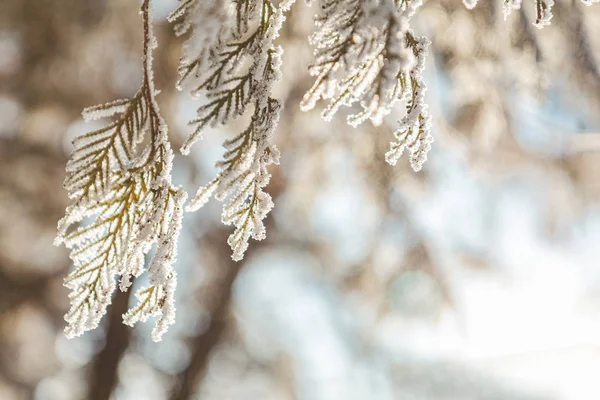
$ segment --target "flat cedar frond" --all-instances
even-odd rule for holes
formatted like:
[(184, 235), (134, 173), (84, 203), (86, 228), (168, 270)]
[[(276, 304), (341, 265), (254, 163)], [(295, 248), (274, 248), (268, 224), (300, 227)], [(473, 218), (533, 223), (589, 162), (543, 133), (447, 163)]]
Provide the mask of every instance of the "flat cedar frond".
[(70, 256), (76, 267), (65, 280), (65, 285), (72, 290), (70, 297), (73, 305), (65, 318), (68, 323), (66, 330), (67, 336), (75, 336), (96, 326), (105, 312), (115, 288), (114, 276), (122, 269), (122, 265), (127, 263), (127, 245), (131, 239), (138, 235), (137, 225), (148, 205), (149, 197), (149, 182), (144, 182), (144, 176), (124, 177), (119, 172), (115, 172), (115, 182), (111, 185), (111, 189), (95, 208), (96, 218), (94, 222), (65, 236), (63, 242), (71, 251)]
[[(150, 1), (145, 0), (141, 9), (144, 25), (143, 83), (132, 99), (119, 100), (86, 109), (83, 113), (85, 120), (112, 117), (117, 118), (103, 128), (81, 135), (74, 140), (74, 151), (68, 163), (65, 185), (73, 204), (67, 208), (65, 217), (60, 221), (56, 244), (63, 244), (69, 249), (75, 268), (65, 280), (65, 285), (71, 289), (71, 308), (65, 317), (68, 325), (65, 330), (68, 337), (78, 336), (87, 330), (95, 328), (105, 313), (116, 287), (116, 276), (121, 275), (121, 290), (127, 290), (131, 283), (131, 277), (138, 277), (144, 270), (144, 256), (156, 242), (157, 250), (149, 264), (150, 286), (146, 290), (153, 294), (143, 307), (130, 310), (124, 317), (129, 325), (157, 314), (159, 319), (153, 332), (153, 339), (158, 341), (174, 318), (174, 302), (175, 272), (171, 269), (176, 256), (176, 241), (181, 226), (182, 208), (186, 196), (182, 189), (171, 186), (172, 151), (167, 136), (167, 129), (156, 104), (152, 73), (151, 50), (155, 43), (150, 24)], [(92, 216), (93, 221), (70, 232), (70, 226)], [(150, 136), (149, 144), (138, 150), (146, 131)]]
[(125, 169), (134, 162), (135, 148), (140, 139), (141, 127), (145, 125), (148, 116), (141, 90), (130, 100), (121, 100), (111, 103), (86, 109), (83, 113), (86, 120), (108, 117), (117, 114), (121, 115), (118, 120), (102, 128), (77, 137), (73, 142), (74, 149), (73, 154), (66, 167), (67, 175), (63, 186), (69, 191), (69, 197), (80, 202), (87, 202), (105, 194), (109, 186), (108, 178), (111, 170), (116, 163), (120, 169)]
[(217, 162), (218, 176), (199, 190), (187, 210), (196, 210), (206, 203), (213, 194), (217, 199), (225, 201), (222, 216), (223, 223), (236, 226), (228, 241), (233, 251), (232, 259), (242, 260), (251, 237), (257, 240), (265, 239), (265, 229), (262, 221), (273, 206), (271, 197), (262, 190), (271, 178), (266, 166), (279, 162), (279, 153), (272, 140), (282, 106), (281, 102), (271, 97), (272, 85), (280, 78), (281, 48), (273, 44), (284, 19), (283, 12), (289, 9), (291, 2), (283, 2), (277, 8), (271, 0), (223, 0), (204, 5), (197, 2), (197, 9), (177, 16), (189, 20), (188, 24), (203, 24), (206, 15), (213, 16), (217, 11), (225, 18), (231, 18), (235, 23), (219, 28), (218, 39), (211, 42), (211, 48), (193, 54), (189, 51), (198, 47), (194, 43), (199, 39), (194, 35), (188, 40), (180, 68), (183, 79), (191, 79), (190, 68), (194, 69), (197, 80), (192, 94), (205, 94), (209, 102), (199, 108), (197, 117), (189, 123), (195, 128), (181, 149), (184, 155), (198, 139), (206, 126), (224, 125), (244, 113), (251, 105), (254, 109), (249, 125), (242, 133), (224, 143), (226, 150), (223, 160)]
[(247, 128), (239, 135), (234, 138), (223, 142), (226, 149), (223, 159), (216, 164), (220, 171), (215, 179), (205, 186), (200, 188), (189, 206), (189, 210), (195, 210), (203, 206), (214, 193), (217, 199), (227, 201), (223, 207), (222, 220), (226, 225), (233, 225), (237, 228), (227, 241), (233, 250), (232, 258), (237, 261), (241, 260), (247, 248), (250, 237), (261, 241), (266, 235), (263, 220), (273, 206), (272, 198), (262, 190), (269, 183), (270, 175), (267, 170), (267, 165), (279, 163), (279, 150), (267, 140), (272, 134), (274, 129), (272, 115), (279, 115), (280, 101), (270, 98), (264, 108), (257, 104), (251, 121)]
[(249, 72), (243, 76), (230, 78), (223, 82), (222, 87), (232, 86), (229, 88), (209, 92), (208, 95), (210, 102), (199, 108), (197, 118), (191, 121), (195, 128), (194, 132), (190, 136), (184, 145), (186, 150), (206, 126), (214, 126), (218, 124), (223, 124), (232, 119), (243, 114), (247, 106), (253, 95), (254, 86), (253, 85), (252, 72)]

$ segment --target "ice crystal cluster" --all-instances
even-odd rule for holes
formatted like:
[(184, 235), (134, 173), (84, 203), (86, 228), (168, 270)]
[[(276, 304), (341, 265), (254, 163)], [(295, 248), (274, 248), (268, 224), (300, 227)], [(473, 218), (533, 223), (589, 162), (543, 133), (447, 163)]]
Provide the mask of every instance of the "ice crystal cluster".
[[(74, 337), (96, 327), (105, 313), (118, 284), (120, 290), (127, 291), (133, 280), (147, 271), (149, 284), (136, 292), (138, 303), (122, 317), (128, 326), (156, 315), (157, 320), (152, 336), (157, 341), (174, 321), (175, 262), (186, 192), (170, 182), (173, 157), (164, 120), (160, 115), (152, 74), (152, 50), (156, 45), (151, 26), (151, 0), (145, 0), (141, 7), (144, 35), (142, 64), (143, 80), (134, 97), (84, 109), (85, 120), (100, 119), (109, 121), (103, 128), (80, 135), (73, 142), (74, 150), (66, 168), (65, 186), (72, 201), (58, 227), (57, 243), (68, 247), (75, 268), (64, 281), (71, 290), (71, 308), (65, 317), (67, 337)], [(264, 219), (273, 207), (271, 196), (265, 191), (271, 177), (269, 166), (279, 163), (280, 153), (273, 139), (283, 105), (271, 92), (281, 76), (283, 48), (275, 42), (295, 0), (180, 0), (179, 5), (168, 18), (178, 35), (187, 35), (179, 68), (180, 77), (176, 87), (188, 89), (200, 104), (181, 152), (186, 155), (207, 128), (221, 126), (245, 117), (246, 126), (223, 143), (224, 155), (217, 163), (218, 174), (198, 190), (186, 207), (187, 212), (197, 210), (214, 197), (223, 203), (222, 222), (235, 228), (228, 240), (234, 261), (242, 260), (250, 239), (261, 240), (266, 237)], [(308, 70), (315, 80), (301, 101), (300, 109), (311, 110), (321, 100), (327, 102), (321, 114), (329, 122), (343, 105), (352, 109), (346, 121), (353, 128), (368, 121), (378, 127), (398, 103), (405, 108), (385, 158), (393, 166), (406, 150), (413, 170), (420, 171), (432, 144), (431, 119), (425, 99), (426, 86), (423, 77), (429, 40), (411, 28), (412, 18), (422, 5), (423, 0), (314, 0), (306, 3), (316, 3), (315, 32), (307, 39), (314, 49), (314, 59)], [(536, 14), (534, 25), (541, 28), (551, 23), (553, 0), (531, 0)], [(522, 0), (502, 0), (505, 18), (521, 7)], [(467, 8), (476, 7), (478, 0), (463, 0)], [(582, 0), (587, 6), (600, 0)]]

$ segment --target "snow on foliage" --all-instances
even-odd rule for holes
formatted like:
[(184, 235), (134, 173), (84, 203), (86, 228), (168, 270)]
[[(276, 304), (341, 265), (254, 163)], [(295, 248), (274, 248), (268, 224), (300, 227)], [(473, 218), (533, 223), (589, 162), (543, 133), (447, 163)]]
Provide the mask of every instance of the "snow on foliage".
[[(154, 316), (158, 317), (152, 336), (157, 341), (174, 321), (176, 274), (172, 267), (187, 193), (171, 184), (173, 154), (167, 136), (167, 127), (159, 112), (152, 74), (152, 50), (156, 45), (150, 21), (151, 0), (144, 0), (141, 9), (144, 31), (142, 84), (134, 97), (84, 109), (85, 120), (112, 119), (105, 127), (76, 137), (64, 184), (72, 203), (59, 223), (56, 243), (68, 247), (75, 267), (64, 282), (71, 291), (71, 308), (65, 317), (67, 337), (77, 336), (97, 326), (110, 303), (120, 277), (119, 288), (124, 291), (146, 270), (149, 275), (149, 285), (136, 291), (138, 303), (123, 316), (125, 323), (131, 325)], [(198, 189), (186, 210), (197, 210), (213, 197), (223, 202), (222, 222), (236, 227), (228, 239), (234, 261), (242, 260), (250, 239), (263, 240), (266, 235), (263, 221), (273, 207), (271, 196), (264, 191), (271, 177), (268, 166), (279, 163), (279, 151), (273, 141), (283, 104), (272, 96), (273, 87), (281, 77), (282, 49), (275, 42), (294, 0), (182, 0), (169, 17), (178, 35), (189, 35), (183, 47), (177, 88), (190, 84), (192, 96), (205, 99), (190, 124), (193, 129), (180, 151), (187, 154), (206, 128), (225, 125), (244, 115), (250, 117), (246, 127), (223, 143), (225, 150), (214, 179)], [(300, 108), (309, 111), (322, 99), (328, 102), (322, 113), (324, 119), (331, 120), (342, 106), (353, 107), (354, 112), (347, 117), (348, 124), (355, 127), (367, 121), (379, 126), (399, 101), (406, 108), (385, 158), (393, 166), (406, 150), (413, 170), (420, 171), (431, 147), (431, 119), (425, 99), (426, 86), (423, 75), (429, 40), (411, 29), (411, 19), (422, 5), (423, 0), (307, 0), (308, 4), (317, 3), (316, 30), (308, 39), (314, 50), (314, 61), (308, 69), (315, 81), (301, 101)], [(551, 23), (554, 0), (530, 0), (535, 7), (535, 26), (541, 28)], [(503, 0), (504, 18), (522, 7), (522, 0)], [(475, 8), (479, 0), (462, 0), (467, 8)], [(146, 267), (145, 257), (153, 246), (157, 249)], [(92, 222), (74, 229), (70, 227), (84, 221)], [(582, 0), (587, 6), (600, 0)]]
[[(71, 307), (65, 318), (67, 325), (65, 330), (67, 337), (74, 337), (96, 327), (106, 311), (116, 287), (115, 276), (121, 276), (120, 288), (127, 291), (132, 279), (144, 272), (145, 256), (154, 243), (157, 249), (149, 264), (149, 287), (141, 289), (137, 295), (141, 302), (124, 316), (124, 322), (131, 324), (154, 315), (159, 317), (152, 338), (157, 341), (174, 320), (174, 290), (177, 278), (172, 266), (176, 256), (176, 243), (181, 225), (182, 207), (187, 195), (182, 189), (171, 185), (171, 172), (173, 155), (167, 136), (167, 128), (155, 101), (156, 92), (153, 84), (151, 51), (156, 43), (150, 26), (149, 1), (145, 0), (141, 9), (144, 25), (144, 78), (140, 88), (133, 98), (116, 101), (84, 110), (83, 115), (86, 120), (114, 117), (115, 121), (100, 129), (75, 137), (73, 153), (67, 165), (67, 174), (64, 185), (74, 203), (67, 208), (65, 217), (59, 222), (56, 244), (63, 244), (69, 249), (75, 268), (64, 281), (70, 290)], [(70, 231), (72, 225), (92, 216), (94, 222)], [(150, 135), (149, 144), (140, 147), (146, 133)]]
[[(222, 160), (217, 163), (219, 171), (214, 179), (199, 189), (187, 209), (193, 211), (201, 207), (213, 196), (225, 202), (222, 214), (222, 222), (227, 225), (234, 225), (235, 229), (228, 240), (233, 252), (232, 258), (237, 261), (241, 260), (248, 246), (249, 239), (261, 240), (265, 238), (264, 219), (273, 206), (271, 196), (262, 190), (270, 181), (269, 164), (279, 164), (279, 152), (273, 141), (273, 135), (283, 106), (281, 101), (271, 96), (273, 84), (280, 79), (282, 48), (274, 44), (284, 21), (284, 12), (288, 11), (292, 2), (284, 2), (277, 6), (271, 0), (219, 0), (211, 2), (187, 0), (170, 16), (170, 20), (178, 21), (179, 32), (191, 29), (193, 33), (186, 43), (180, 69), (182, 81), (193, 81), (193, 94), (205, 94), (209, 101), (199, 108), (195, 119), (189, 123), (195, 128), (182, 147), (182, 153), (187, 154), (205, 128), (225, 124), (252, 109), (251, 119), (246, 128), (236, 136), (224, 142), (225, 152)], [(215, 21), (235, 21), (235, 23), (214, 25)], [(205, 24), (211, 33), (194, 33), (203, 30)]]
[(390, 151), (386, 155), (386, 160), (393, 166), (406, 148), (410, 153), (410, 161), (414, 171), (419, 171), (425, 161), (433, 139), (430, 133), (430, 119), (424, 99), (426, 88), (422, 78), (422, 73), (429, 43), (428, 39), (416, 36), (410, 27), (410, 19), (422, 4), (422, 0), (373, 0), (369, 1), (353, 0), (322, 0), (320, 6), (321, 12), (316, 19), (317, 30), (309, 39), (315, 50), (315, 61), (309, 71), (316, 79), (314, 84), (304, 97), (301, 104), (303, 110), (312, 109), (320, 98), (330, 100), (322, 115), (329, 121), (342, 105), (350, 106), (358, 102), (363, 110), (348, 117), (348, 123), (355, 127), (369, 119), (373, 124), (380, 125), (399, 100), (405, 101), (406, 113), (394, 135), (397, 141), (392, 143)]

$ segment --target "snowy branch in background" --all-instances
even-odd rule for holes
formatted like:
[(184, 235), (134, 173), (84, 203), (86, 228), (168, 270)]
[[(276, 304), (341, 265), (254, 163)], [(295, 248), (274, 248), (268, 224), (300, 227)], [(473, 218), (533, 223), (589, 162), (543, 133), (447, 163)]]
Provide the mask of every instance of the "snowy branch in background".
[[(552, 8), (555, 4), (555, 0), (531, 0), (535, 7), (535, 13), (536, 17), (533, 25), (540, 29), (550, 24), (553, 17)], [(511, 14), (513, 10), (521, 10), (523, 0), (503, 0), (503, 11), (505, 20)], [(477, 5), (479, 0), (463, 0), (464, 5), (469, 9), (473, 9)], [(600, 2), (600, 0), (581, 0), (585, 5), (590, 6), (595, 3)]]
[[(71, 308), (65, 317), (67, 337), (74, 337), (96, 327), (106, 311), (120, 276), (119, 288), (125, 292), (136, 277), (147, 271), (150, 283), (136, 292), (138, 303), (123, 316), (125, 323), (131, 325), (154, 316), (158, 318), (152, 336), (158, 341), (175, 318), (174, 294), (177, 282), (173, 268), (186, 193), (171, 183), (173, 155), (167, 136), (167, 128), (157, 105), (152, 70), (152, 51), (156, 44), (151, 25), (150, 0), (144, 0), (141, 9), (144, 30), (143, 51), (143, 82), (133, 97), (85, 109), (83, 115), (86, 120), (111, 119), (103, 128), (76, 137), (64, 184), (72, 203), (59, 223), (56, 243), (68, 247), (75, 267), (64, 282), (71, 289)], [(273, 207), (271, 196), (264, 191), (271, 178), (268, 166), (279, 163), (280, 154), (273, 141), (283, 104), (272, 95), (273, 87), (281, 78), (282, 48), (275, 43), (293, 0), (180, 0), (179, 6), (169, 17), (179, 35), (188, 34), (179, 66), (180, 79), (176, 86), (191, 85), (191, 95), (203, 99), (191, 124), (192, 130), (181, 150), (186, 155), (207, 128), (226, 125), (237, 119), (247, 121), (245, 128), (223, 143), (225, 149), (216, 177), (199, 189), (186, 210), (195, 211), (214, 197), (223, 203), (222, 222), (235, 228), (228, 240), (234, 260), (242, 260), (250, 239), (261, 240), (266, 237), (264, 219)], [(355, 127), (367, 121), (378, 126), (399, 102), (406, 107), (384, 159), (393, 166), (406, 150), (413, 170), (420, 171), (432, 144), (431, 119), (425, 99), (426, 88), (423, 73), (430, 41), (411, 29), (411, 21), (423, 0), (315, 0), (320, 10), (315, 20), (317, 30), (308, 38), (314, 49), (314, 61), (309, 70), (315, 81), (301, 101), (301, 110), (311, 110), (321, 98), (328, 102), (321, 116), (330, 121), (342, 106), (354, 107), (347, 124)], [(554, 0), (531, 0), (536, 16), (534, 25), (540, 28), (551, 23)], [(521, 7), (521, 0), (503, 0), (505, 18)], [(467, 7), (474, 8), (478, 0), (463, 0)], [(146, 268), (145, 258), (153, 247), (155, 251)], [(587, 6), (600, 0), (582, 0)]]
[(521, 10), (522, 0), (503, 0), (503, 9), (504, 19), (506, 20), (511, 13), (515, 10)]
[(552, 8), (554, 4), (554, 0), (536, 0), (536, 19), (534, 25), (539, 28), (550, 25), (550, 22), (553, 16), (552, 13)]
[[(144, 270), (145, 256), (155, 242), (158, 248), (148, 267), (150, 286), (139, 291), (140, 304), (124, 315), (125, 322), (131, 324), (155, 314), (159, 319), (153, 332), (153, 339), (158, 341), (170, 323), (174, 321), (174, 306), (173, 293), (176, 277), (172, 267), (176, 257), (176, 244), (181, 222), (181, 209), (186, 197), (184, 190), (171, 186), (171, 172), (173, 155), (167, 136), (167, 128), (156, 104), (152, 72), (152, 49), (156, 45), (150, 23), (150, 3), (146, 0), (141, 9), (144, 24), (143, 83), (132, 99), (116, 101), (84, 110), (83, 115), (86, 120), (114, 117), (113, 122), (98, 130), (81, 135), (73, 141), (74, 149), (67, 166), (67, 174), (64, 185), (74, 203), (67, 208), (65, 217), (59, 222), (56, 244), (63, 244), (70, 249), (75, 268), (64, 281), (70, 290), (71, 307), (65, 318), (68, 324), (65, 330), (68, 337), (74, 337), (96, 327), (106, 311), (116, 287), (115, 276), (121, 276), (120, 288), (124, 291), (130, 286), (132, 277), (138, 277)], [(90, 217), (94, 220), (88, 225), (70, 231), (72, 225)], [(146, 132), (150, 136), (147, 145), (142, 146)]]
[(350, 0), (321, 0), (321, 12), (316, 19), (317, 30), (309, 39), (315, 50), (315, 61), (309, 71), (316, 78), (312, 87), (305, 95), (300, 106), (304, 110), (311, 110), (321, 98), (330, 102), (321, 115), (329, 121), (341, 106), (352, 106), (358, 102), (363, 110), (348, 117), (348, 123), (355, 127), (368, 120), (379, 126), (400, 99), (406, 103), (406, 116), (400, 121), (400, 125), (394, 134), (397, 140), (386, 155), (386, 160), (394, 165), (405, 149), (411, 153), (410, 161), (415, 172), (421, 169), (433, 140), (430, 133), (430, 118), (424, 99), (426, 88), (422, 76), (429, 41), (425, 38), (416, 36), (410, 28), (410, 20), (422, 4), (422, 0), (386, 0), (372, 1)]

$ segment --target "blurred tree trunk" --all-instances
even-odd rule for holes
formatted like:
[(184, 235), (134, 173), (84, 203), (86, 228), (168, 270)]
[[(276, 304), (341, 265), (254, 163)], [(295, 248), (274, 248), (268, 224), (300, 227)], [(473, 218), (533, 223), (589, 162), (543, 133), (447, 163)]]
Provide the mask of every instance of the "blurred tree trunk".
[(189, 365), (177, 378), (177, 382), (172, 392), (171, 399), (176, 400), (190, 399), (194, 392), (195, 388), (205, 375), (211, 352), (218, 344), (228, 325), (229, 314), (233, 284), (238, 275), (242, 264), (232, 260), (230, 255), (231, 251), (227, 243), (227, 237), (230, 233), (229, 229), (219, 228), (218, 230), (208, 233), (203, 240), (203, 247), (212, 251), (212, 259), (216, 261), (210, 266), (222, 271), (221, 278), (210, 287), (210, 291), (214, 294), (212, 305), (209, 310), (211, 317), (210, 326), (193, 340), (191, 357)]
[(123, 324), (122, 319), (122, 315), (127, 312), (129, 305), (129, 299), (131, 291), (124, 292), (118, 291), (108, 312), (109, 316), (108, 321), (108, 328), (105, 339), (105, 346), (97, 355), (93, 361), (90, 379), (89, 392), (88, 398), (91, 400), (104, 400), (109, 399), (111, 394), (118, 383), (118, 366), (120, 361), (130, 342), (131, 328)]

